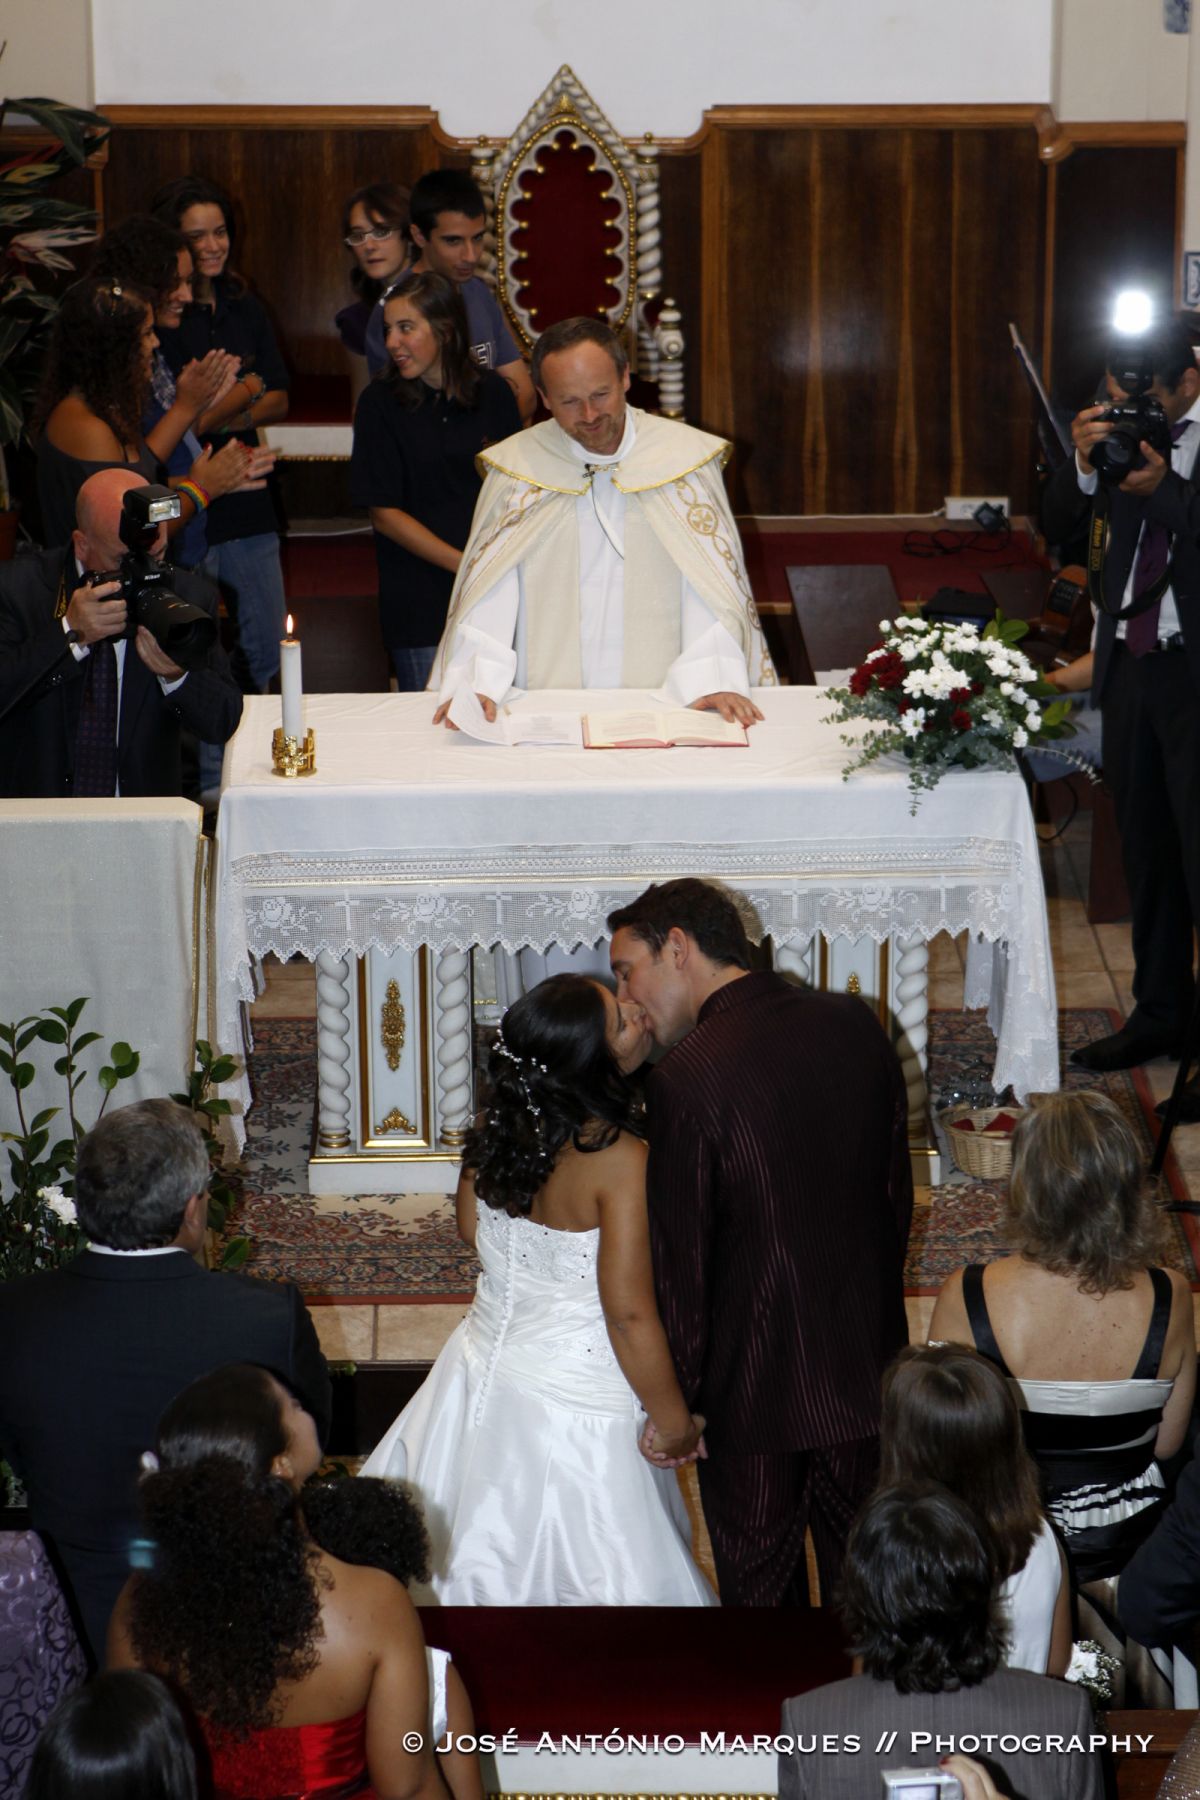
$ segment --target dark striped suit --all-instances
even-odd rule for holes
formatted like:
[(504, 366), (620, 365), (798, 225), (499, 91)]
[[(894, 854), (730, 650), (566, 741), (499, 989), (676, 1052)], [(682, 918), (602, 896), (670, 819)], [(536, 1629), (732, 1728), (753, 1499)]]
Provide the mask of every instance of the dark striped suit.
[(902, 1266), (913, 1205), (905, 1091), (896, 1052), (862, 1000), (812, 992), (771, 973), (745, 975), (718, 990), (703, 1006), (696, 1028), (671, 1050), (649, 1077), (649, 1201), (658, 1301), (684, 1393), (706, 1420), (709, 1458), (698, 1466), (723, 1603), (762, 1605), (804, 1600), (804, 1526), (812, 1528), (824, 1588), (837, 1576), (850, 1520), (875, 1479), (882, 1371), (907, 1338)]

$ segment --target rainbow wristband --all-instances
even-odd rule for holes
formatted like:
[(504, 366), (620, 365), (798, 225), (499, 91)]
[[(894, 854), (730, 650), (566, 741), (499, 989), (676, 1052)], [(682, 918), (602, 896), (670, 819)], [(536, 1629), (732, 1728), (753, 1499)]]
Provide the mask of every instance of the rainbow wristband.
[(196, 513), (198, 514), (207, 509), (211, 503), (210, 495), (196, 483), (190, 479), (184, 479), (176, 484), (176, 491), (187, 496), (191, 500)]

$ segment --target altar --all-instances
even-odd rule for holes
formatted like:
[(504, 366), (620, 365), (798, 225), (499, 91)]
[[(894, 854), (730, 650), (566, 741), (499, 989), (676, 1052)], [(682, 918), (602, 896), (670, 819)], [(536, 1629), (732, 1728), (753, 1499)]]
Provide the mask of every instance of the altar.
[[(1056, 1000), (1037, 842), (1025, 789), (1016, 771), (955, 771), (911, 811), (904, 763), (879, 763), (843, 782), (847, 751), (821, 688), (771, 688), (754, 694), (765, 716), (745, 749), (596, 750), (485, 746), (432, 725), (428, 695), (310, 695), (305, 720), (316, 733), (316, 774), (286, 781), (271, 770), (271, 732), (280, 720), (278, 699), (250, 698), (227, 756), (218, 830), (214, 957), (218, 1042), (224, 1051), (243, 1049), (243, 1003), (255, 998), (257, 958), (301, 954), (316, 963), (318, 1010), (317, 1101), (309, 1186), (316, 1192), (450, 1191), (473, 1104), (473, 1020), (498, 1008), (492, 952), (600, 943), (607, 914), (656, 881), (689, 874), (720, 880), (744, 896), (781, 969), (818, 985), (863, 995), (895, 1038), (908, 1085), (911, 1131), (921, 1180), (938, 1179), (936, 1153), (927, 1141), (925, 1074), (928, 941), (940, 932), (969, 932), (966, 1005), (985, 1008), (997, 1041), (994, 1080), (1021, 1095), (1058, 1086)], [(538, 693), (536, 710), (592, 712), (652, 703), (648, 694)], [(250, 1102), (244, 1077), (232, 1098)]]

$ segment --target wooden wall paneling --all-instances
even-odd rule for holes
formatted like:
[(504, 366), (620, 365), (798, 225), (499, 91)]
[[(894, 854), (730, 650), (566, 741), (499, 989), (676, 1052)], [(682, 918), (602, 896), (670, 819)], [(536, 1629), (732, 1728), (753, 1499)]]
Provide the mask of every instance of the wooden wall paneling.
[(953, 231), (951, 328), (953, 333), (951, 413), (952, 452), (941, 497), (946, 494), (1008, 494), (1014, 514), (1027, 513), (1036, 505), (1036, 438), (1034, 402), (1011, 347), (1008, 323), (1013, 321), (1036, 359), (1042, 346), (1042, 269), (1047, 173), (1035, 156), (1028, 132), (967, 130), (954, 133)]
[(1012, 365), (1006, 320), (1016, 318), (1027, 337), (1037, 334), (1043, 176), (1031, 127), (922, 129), (906, 125), (873, 129), (711, 129), (702, 146), (704, 310), (701, 422), (734, 438), (738, 450), (735, 498), (740, 508), (762, 513), (904, 513), (935, 509), (948, 492), (1008, 492), (1017, 501), (1029, 484), (1031, 413)]
[(659, 170), (664, 294), (673, 297), (681, 310), (685, 347), (684, 354), (685, 404), (688, 420), (698, 420), (701, 408), (700, 384), (702, 317), (701, 266), (701, 159), (698, 153), (660, 155)]
[(1049, 250), (1053, 265), (1054, 316), (1050, 366), (1053, 395), (1073, 411), (1091, 399), (1103, 369), (1113, 297), (1121, 287), (1147, 287), (1164, 310), (1174, 306), (1179, 152), (1175, 145), (1122, 145), (1080, 146), (1056, 165), (1055, 235)]
[(157, 186), (187, 172), (202, 174), (228, 188), (237, 202), (239, 228), (234, 261), (273, 315), (289, 364), (302, 375), (342, 376), (347, 363), (333, 324), (334, 314), (353, 298), (349, 283), (350, 255), (340, 241), (341, 208), (347, 194), (373, 180), (388, 179), (410, 186), (423, 170), (446, 161), (466, 165), (466, 153), (448, 151), (427, 123), (393, 130), (356, 131), (341, 125), (320, 128), (239, 126), (219, 131), (206, 126), (171, 129), (158, 125), (114, 128), (106, 187), (108, 219), (113, 222), (145, 207)]

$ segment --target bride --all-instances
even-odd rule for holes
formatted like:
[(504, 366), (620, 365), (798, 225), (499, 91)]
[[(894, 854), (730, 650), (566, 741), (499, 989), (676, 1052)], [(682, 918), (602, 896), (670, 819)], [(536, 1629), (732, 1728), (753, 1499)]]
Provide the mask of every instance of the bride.
[(690, 1415), (678, 1385), (654, 1298), (645, 1195), (645, 1148), (637, 1099), (623, 1077), (641, 1064), (651, 1046), (647, 1026), (597, 981), (562, 973), (542, 982), (508, 1009), (489, 1058), (490, 1104), (468, 1137), (456, 1203), (459, 1232), (483, 1265), (473, 1305), (442, 1351), (424, 1384), (364, 1465), (362, 1474), (407, 1479), (423, 1505), (432, 1545), (431, 1585), (413, 1599), (450, 1605), (715, 1605), (716, 1596), (691, 1559), (689, 1528), (676, 1477), (642, 1458), (637, 1441), (644, 1412), (654, 1425), (656, 1452), (675, 1461), (701, 1454), (702, 1421)]

